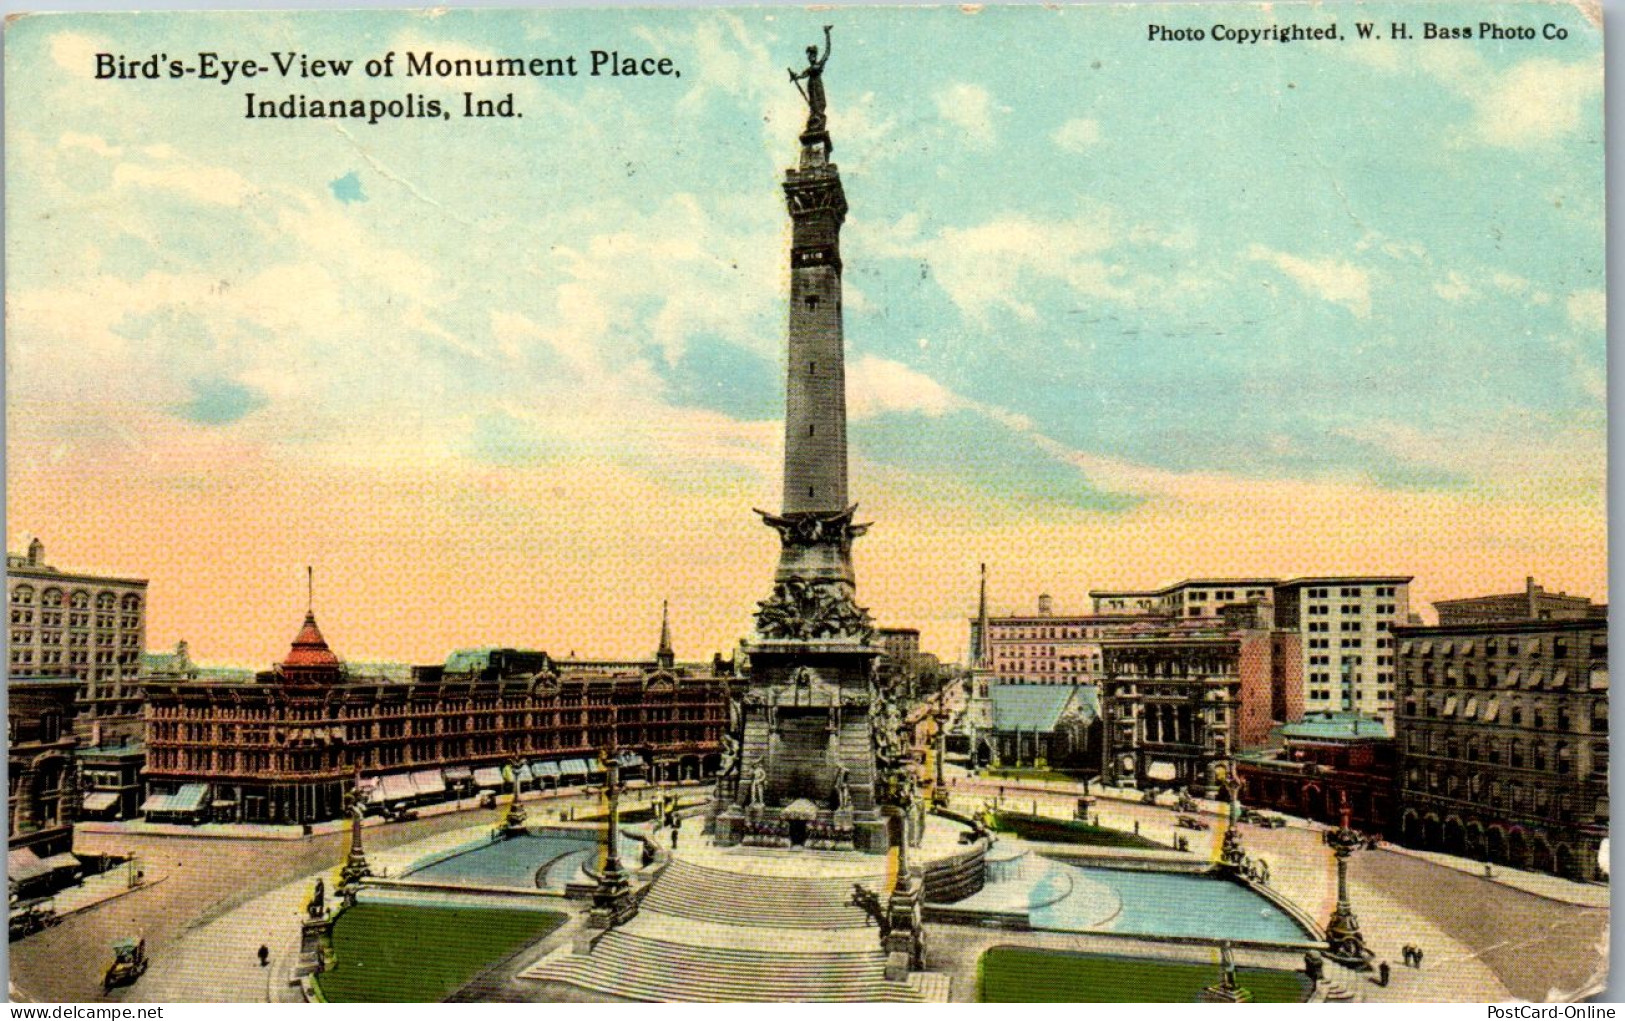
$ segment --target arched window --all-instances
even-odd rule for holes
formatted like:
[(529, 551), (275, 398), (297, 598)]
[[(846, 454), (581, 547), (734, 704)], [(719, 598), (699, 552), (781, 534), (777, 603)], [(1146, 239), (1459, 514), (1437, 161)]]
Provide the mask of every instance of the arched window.
[(11, 602), (15, 604), (30, 605), (34, 603), (35, 590), (30, 585), (20, 585), (11, 590)]
[(1571, 753), (1569, 745), (1565, 742), (1559, 742), (1554, 749), (1555, 771), (1559, 774), (1568, 774), (1571, 770)]
[(1547, 755), (1545, 745), (1538, 741), (1531, 742), (1532, 762), (1533, 769), (1544, 771), (1547, 767)]
[(141, 600), (139, 596), (132, 593), (124, 596), (121, 602), (123, 612), (136, 612), (140, 610), (141, 606)]
[(116, 602), (116, 598), (112, 592), (104, 591), (98, 594), (96, 600), (96, 605), (97, 609), (106, 610), (114, 609)]
[(1510, 723), (1514, 726), (1521, 726), (1523, 722), (1523, 707), (1521, 702), (1515, 702), (1511, 704), (1510, 713)]
[(1522, 744), (1518, 739), (1514, 738), (1509, 742), (1509, 751), (1508, 764), (1514, 767), (1522, 768), (1524, 761)]
[(84, 590), (76, 590), (71, 594), (70, 601), (71, 607), (75, 609), (85, 609), (89, 607), (90, 598), (89, 593)]

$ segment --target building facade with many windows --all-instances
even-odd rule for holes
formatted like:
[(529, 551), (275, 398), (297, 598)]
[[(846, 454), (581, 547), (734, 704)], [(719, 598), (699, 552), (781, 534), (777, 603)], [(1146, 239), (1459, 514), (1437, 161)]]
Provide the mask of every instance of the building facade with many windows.
[[(479, 669), (462, 669), (472, 661), (465, 653), (454, 657), (453, 669), (424, 672), (417, 681), (393, 682), (351, 675), (330, 649), (310, 614), (285, 660), (251, 684), (153, 682), (147, 689), (147, 797), (142, 807), (149, 818), (297, 824), (335, 818), (342, 812), (344, 795), (359, 781), (381, 812), (504, 785), (503, 767), (517, 768), (526, 787), (582, 782), (598, 771), (599, 751), (615, 746), (629, 767), (670, 779), (698, 779), (716, 772), (732, 676), (700, 675), (660, 667), (614, 674), (556, 670), (539, 655), (503, 650), (477, 657)], [(529, 672), (486, 674), (492, 662), (538, 666)]]
[(1400, 750), (1401, 838), (1410, 845), (1586, 880), (1598, 877), (1598, 850), (1608, 831), (1608, 685), (1606, 608), (1598, 606), (1592, 616), (1563, 619), (1479, 619), (1435, 626), (1397, 628), (1399, 689), (1396, 735)]
[(34, 538), (25, 554), (7, 554), (7, 583), (10, 614), (9, 675), (13, 677), (75, 678), (79, 681), (76, 726), (88, 743), (140, 738), (141, 696), (138, 680), (145, 645), (147, 581), (63, 571), (45, 563), (43, 543)]
[(1299, 632), (1302, 642), (1305, 705), (1308, 711), (1364, 713), (1392, 720), (1396, 671), (1393, 628), (1410, 622), (1409, 597), (1410, 576), (1303, 577), (1280, 583), (1274, 588), (1277, 626)]

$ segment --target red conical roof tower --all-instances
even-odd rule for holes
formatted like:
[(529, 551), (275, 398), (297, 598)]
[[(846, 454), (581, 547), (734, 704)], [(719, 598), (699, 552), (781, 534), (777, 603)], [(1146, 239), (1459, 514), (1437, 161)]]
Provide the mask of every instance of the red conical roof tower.
[(342, 678), (342, 668), (340, 660), (329, 648), (316, 622), (312, 608), (308, 605), (302, 628), (293, 641), (290, 651), (280, 665), (280, 672), (285, 683), (313, 685), (338, 683)]

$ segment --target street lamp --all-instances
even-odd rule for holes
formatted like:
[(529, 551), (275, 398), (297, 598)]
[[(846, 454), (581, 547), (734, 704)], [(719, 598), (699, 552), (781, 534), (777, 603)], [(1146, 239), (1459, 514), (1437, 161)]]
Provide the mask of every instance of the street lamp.
[(1347, 967), (1368, 971), (1371, 952), (1366, 946), (1349, 898), (1347, 880), (1348, 858), (1365, 842), (1350, 826), (1350, 810), (1346, 790), (1340, 790), (1340, 827), (1326, 833), (1326, 842), (1332, 848), (1337, 863), (1337, 903), (1326, 929), (1326, 935), (1331, 957)]

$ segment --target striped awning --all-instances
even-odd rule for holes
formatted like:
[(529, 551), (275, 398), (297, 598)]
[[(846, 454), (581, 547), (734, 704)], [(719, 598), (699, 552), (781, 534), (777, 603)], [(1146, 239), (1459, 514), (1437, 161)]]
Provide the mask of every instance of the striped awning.
[(474, 770), (474, 781), (476, 786), (482, 788), (499, 788), (503, 786), (502, 770), (497, 767), (479, 767)]
[(114, 806), (118, 800), (118, 794), (114, 792), (96, 791), (88, 794), (84, 797), (82, 805), (83, 810), (94, 812), (104, 811)]
[(586, 761), (581, 759), (569, 759), (559, 763), (560, 775), (568, 775), (587, 776), (592, 770)]
[(443, 777), (439, 770), (425, 770), (412, 773), (412, 780), (421, 795), (430, 795), (444, 793), (446, 789)]
[(149, 795), (141, 804), (140, 811), (144, 813), (159, 811), (167, 811), (171, 800), (171, 795), (155, 793)]
[(545, 777), (556, 777), (560, 775), (559, 763), (550, 760), (535, 763), (532, 768), (533, 774), (539, 779)]
[(202, 809), (208, 797), (209, 787), (204, 784), (185, 784), (172, 796), (167, 810), (174, 812), (194, 812)]
[(31, 848), (17, 848), (8, 851), (8, 879), (19, 883), (45, 876), (51, 873), (52, 869), (44, 863)]
[(404, 773), (386, 775), (382, 777), (379, 789), (382, 793), (382, 801), (393, 801), (408, 800), (414, 798), (419, 794), (410, 774)]
[(444, 778), (449, 783), (467, 781), (472, 779), (472, 769), (469, 767), (462, 767), (451, 767), (444, 770)]

